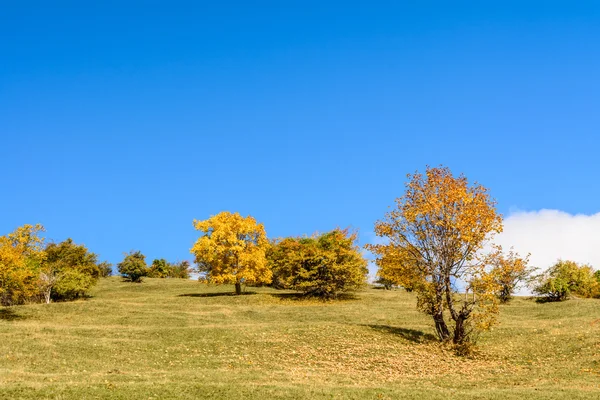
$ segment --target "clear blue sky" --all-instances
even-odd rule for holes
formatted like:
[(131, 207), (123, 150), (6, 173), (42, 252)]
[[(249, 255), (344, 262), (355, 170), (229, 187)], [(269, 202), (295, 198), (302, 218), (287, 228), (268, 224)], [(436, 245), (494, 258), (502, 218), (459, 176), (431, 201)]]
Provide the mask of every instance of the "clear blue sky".
[(266, 226), (269, 236), (297, 235), (349, 226), (359, 229), (362, 243), (370, 241), (373, 224), (403, 192), (406, 174), (440, 163), (490, 188), (501, 212), (550, 208), (573, 213), (598, 213), (600, 193), (600, 3), (568, 1), (429, 2), (425, 1), (353, 2), (302, 1), (294, 2), (130, 2), (124, 1), (84, 2), (6, 1), (0, 9), (0, 165), (2, 172), (0, 235), (26, 223), (43, 223), (49, 237), (58, 240), (71, 237), (115, 264), (126, 250), (141, 249), (149, 258), (190, 259), (188, 251), (197, 236), (191, 222), (227, 210), (253, 215)]

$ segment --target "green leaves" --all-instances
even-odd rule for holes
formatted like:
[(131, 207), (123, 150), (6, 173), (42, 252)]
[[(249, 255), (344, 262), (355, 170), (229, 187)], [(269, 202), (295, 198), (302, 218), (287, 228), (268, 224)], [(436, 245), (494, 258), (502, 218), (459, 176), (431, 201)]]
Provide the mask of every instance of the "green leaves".
[(117, 265), (119, 273), (132, 282), (141, 282), (143, 277), (147, 276), (148, 270), (145, 260), (145, 256), (139, 251), (132, 251), (128, 254), (126, 254), (124, 260)]
[(268, 253), (268, 259), (274, 275), (274, 285), (279, 287), (300, 290), (306, 294), (326, 298), (334, 298), (340, 293), (359, 288), (366, 283), (367, 262), (362, 256), (360, 249), (356, 244), (357, 234), (344, 230), (336, 229), (319, 236), (296, 238), (290, 237), (274, 242)]

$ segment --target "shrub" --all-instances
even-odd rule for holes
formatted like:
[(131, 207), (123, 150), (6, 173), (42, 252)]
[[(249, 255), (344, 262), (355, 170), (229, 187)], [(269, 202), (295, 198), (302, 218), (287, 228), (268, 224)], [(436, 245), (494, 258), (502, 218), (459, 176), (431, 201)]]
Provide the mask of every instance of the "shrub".
[(170, 269), (169, 273), (171, 278), (189, 279), (192, 269), (191, 269), (189, 261), (186, 260), (179, 262), (170, 265)]
[(582, 297), (592, 297), (597, 294), (599, 286), (597, 279), (595, 278), (593, 269), (588, 265), (581, 265), (575, 262), (567, 260), (558, 260), (551, 268), (537, 278), (537, 285), (533, 288), (535, 293), (541, 296), (547, 301), (564, 301), (572, 295)]
[(46, 291), (45, 296), (48, 302), (48, 290), (52, 300), (71, 300), (83, 297), (90, 288), (95, 284), (102, 273), (97, 263), (97, 255), (91, 252), (83, 245), (77, 245), (70, 238), (57, 244), (53, 243), (48, 244), (45, 249), (46, 257), (44, 264), (42, 277)]
[(155, 278), (167, 278), (169, 275), (170, 264), (164, 259), (154, 259), (148, 271), (148, 277)]
[(45, 230), (43, 226), (39, 225), (24, 225), (8, 235), (0, 236), (0, 305), (7, 306), (20, 304), (39, 293), (39, 277), (41, 265), (44, 257), (43, 246), (44, 239), (38, 235)]
[(152, 264), (148, 272), (148, 277), (155, 278), (174, 278), (189, 279), (191, 270), (189, 261), (183, 261), (175, 263), (170, 263), (163, 259), (155, 259)]
[(143, 277), (148, 276), (148, 269), (145, 260), (145, 256), (139, 251), (131, 251), (130, 253), (125, 255), (125, 257), (123, 261), (117, 265), (119, 273), (127, 280), (134, 282), (141, 282)]
[(361, 287), (366, 282), (367, 264), (355, 242), (358, 234), (343, 230), (337, 229), (319, 236), (299, 238), (286, 238), (274, 243), (268, 253), (268, 261), (273, 271), (274, 281), (277, 286), (302, 291), (306, 295), (311, 295), (326, 298), (335, 298), (341, 293)]
[(98, 268), (100, 269), (100, 276), (103, 277), (108, 277), (112, 275), (113, 274), (112, 265), (112, 264), (105, 261), (102, 262), (98, 264)]

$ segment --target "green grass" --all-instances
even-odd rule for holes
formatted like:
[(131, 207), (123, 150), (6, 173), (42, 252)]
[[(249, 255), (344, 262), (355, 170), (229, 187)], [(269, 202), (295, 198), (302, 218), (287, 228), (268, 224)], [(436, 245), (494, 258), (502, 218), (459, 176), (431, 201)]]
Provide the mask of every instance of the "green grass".
[(327, 303), (296, 299), (286, 293), (265, 288), (248, 288), (255, 293), (239, 296), (228, 295), (232, 287), (205, 286), (195, 281), (147, 279), (141, 284), (126, 283), (117, 278), (101, 280), (88, 300), (67, 303), (39, 304), (0, 309), (0, 399), (195, 399), (199, 398), (264, 399), (278, 398), (315, 399), (596, 399), (600, 398), (600, 300), (572, 300), (562, 303), (539, 304), (527, 299), (518, 299), (501, 309), (501, 324), (481, 338), (479, 354), (474, 358), (459, 358), (436, 343), (429, 318), (416, 312), (414, 295), (399, 291), (367, 290), (357, 294), (355, 299)]

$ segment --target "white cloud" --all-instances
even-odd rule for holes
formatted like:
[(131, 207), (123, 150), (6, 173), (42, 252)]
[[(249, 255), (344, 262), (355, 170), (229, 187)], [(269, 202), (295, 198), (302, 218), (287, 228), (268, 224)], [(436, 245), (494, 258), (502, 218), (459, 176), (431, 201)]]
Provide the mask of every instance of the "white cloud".
[(494, 242), (501, 245), (506, 249), (513, 246), (516, 251), (523, 255), (531, 252), (530, 264), (544, 270), (548, 268), (560, 258), (590, 264), (596, 269), (600, 269), (600, 213), (589, 215), (580, 214), (574, 215), (561, 211), (544, 209), (539, 211), (523, 212), (519, 211), (511, 213), (504, 221), (504, 232), (496, 237)]
[[(531, 252), (530, 265), (540, 268), (540, 271), (547, 269), (559, 259), (566, 259), (581, 263), (591, 264), (596, 270), (600, 269), (600, 212), (592, 215), (579, 214), (575, 215), (557, 210), (544, 210), (526, 212), (520, 211), (512, 212), (504, 220), (504, 231), (495, 237), (493, 242), (502, 245), (506, 251), (512, 246), (520, 255), (524, 256)], [(374, 276), (378, 268), (371, 262), (369, 266), (370, 274)], [(381, 239), (373, 235), (369, 237), (371, 243), (382, 243)], [(523, 295), (531, 293), (527, 288), (521, 288), (517, 293)]]

